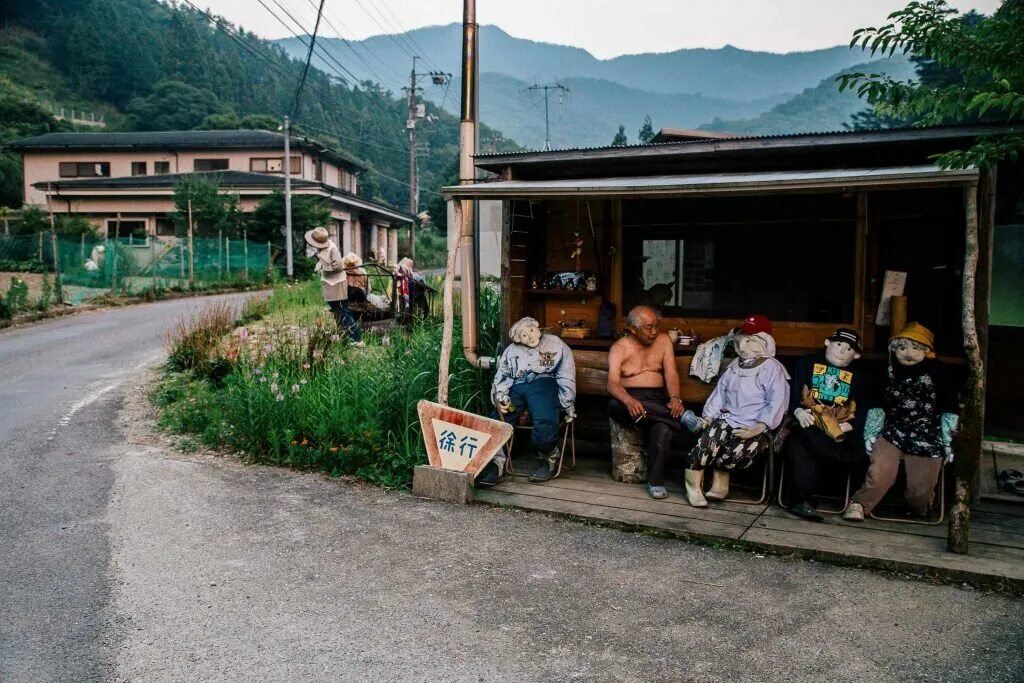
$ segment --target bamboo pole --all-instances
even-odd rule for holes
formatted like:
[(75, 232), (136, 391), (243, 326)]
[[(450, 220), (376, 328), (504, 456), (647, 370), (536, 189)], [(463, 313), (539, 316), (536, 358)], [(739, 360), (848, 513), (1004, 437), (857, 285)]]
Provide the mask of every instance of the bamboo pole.
[[(438, 402), (443, 405), (447, 405), (450, 373), (449, 374), (450, 359), (453, 340), (454, 316), (454, 307), (453, 294), (455, 270), (457, 265), (460, 240), (456, 239), (449, 247), (449, 251), (443, 288), (443, 326), (439, 365), (438, 386)], [(457, 235), (461, 234), (463, 215), (462, 202), (457, 200), (453, 202), (455, 229)]]
[(218, 229), (218, 280), (219, 282), (223, 281), (223, 231)]
[(115, 233), (111, 250), (111, 291), (116, 293), (117, 287), (117, 252), (118, 242), (117, 242), (120, 230), (121, 215), (119, 211), (116, 215), (115, 228)]
[[(55, 230), (51, 229), (51, 245), (55, 278), (55, 294), (58, 302), (62, 305), (64, 300), (62, 288), (62, 283), (58, 247), (58, 243)], [(51, 221), (52, 223), (52, 214)]]
[(267, 260), (268, 262), (267, 269), (268, 275), (272, 270), (272, 246), (270, 240), (267, 243)]
[(178, 240), (179, 252), (179, 280), (184, 280), (185, 276), (185, 265), (184, 242), (180, 239)]
[(249, 280), (248, 246), (247, 235), (247, 231), (244, 229), (242, 234), (243, 240), (243, 245), (244, 275), (244, 279), (247, 284)]
[(80, 263), (84, 265), (85, 261), (85, 233), (80, 234)]
[(187, 203), (188, 223), (188, 241), (189, 263), (188, 273), (190, 290), (194, 288), (194, 257), (193, 226), (192, 203), (190, 198)]
[(43, 233), (39, 231), (38, 236), (38, 259), (41, 263), (43, 260)]
[(954, 442), (956, 455), (956, 477), (946, 542), (952, 552), (966, 554), (969, 549), (970, 505), (980, 456), (984, 416), (984, 368), (979, 341), (976, 316), (976, 296), (979, 249), (978, 194), (981, 186), (965, 188), (965, 247), (962, 289), (962, 328), (968, 365), (968, 375), (958, 433)]
[(230, 279), (231, 275), (230, 250), (230, 240), (226, 238), (224, 242), (225, 254), (225, 271), (228, 278)]

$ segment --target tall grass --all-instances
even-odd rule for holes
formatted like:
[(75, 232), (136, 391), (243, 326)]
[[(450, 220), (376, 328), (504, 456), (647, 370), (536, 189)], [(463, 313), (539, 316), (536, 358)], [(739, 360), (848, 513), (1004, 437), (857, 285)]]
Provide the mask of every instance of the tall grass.
[(180, 318), (164, 336), (168, 352), (168, 364), (171, 369), (180, 371), (196, 369), (216, 360), (217, 351), (223, 337), (233, 329), (236, 314), (234, 306), (227, 302), (216, 302), (205, 306), (193, 314)]
[[(382, 486), (404, 486), (410, 482), (414, 465), (427, 462), (415, 404), (422, 399), (436, 400), (442, 323), (435, 318), (420, 319), (407, 328), (396, 327), (387, 335), (367, 333), (365, 349), (355, 349), (342, 340), (333, 324), (317, 317), (307, 326), (292, 325), (259, 334), (235, 334), (224, 355), (231, 367), (219, 384), (201, 375), (171, 374), (154, 393), (154, 400), (164, 408), (163, 424), (172, 430), (197, 434), (206, 445), (230, 448), (260, 462), (355, 475)], [(484, 414), (489, 413), (490, 373), (471, 367), (458, 349), (452, 354), (449, 401), (452, 406)], [(281, 285), (268, 300), (267, 321), (279, 316), (290, 320), (316, 302), (316, 312), (324, 307), (318, 288)], [(480, 311), (482, 352), (496, 351), (499, 302), (493, 290), (483, 290)]]

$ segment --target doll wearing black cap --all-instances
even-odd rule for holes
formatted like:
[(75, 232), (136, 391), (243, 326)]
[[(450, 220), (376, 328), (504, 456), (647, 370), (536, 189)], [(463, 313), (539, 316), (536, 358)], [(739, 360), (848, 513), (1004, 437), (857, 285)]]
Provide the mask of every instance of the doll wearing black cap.
[(865, 419), (868, 409), (870, 379), (856, 361), (861, 357), (862, 341), (855, 329), (839, 328), (825, 340), (823, 351), (799, 359), (794, 370), (790, 395), (790, 412), (796, 423), (786, 442), (786, 470), (791, 496), (790, 512), (806, 519), (817, 521), (823, 520), (810, 502), (822, 470), (844, 469), (865, 460), (863, 437)]

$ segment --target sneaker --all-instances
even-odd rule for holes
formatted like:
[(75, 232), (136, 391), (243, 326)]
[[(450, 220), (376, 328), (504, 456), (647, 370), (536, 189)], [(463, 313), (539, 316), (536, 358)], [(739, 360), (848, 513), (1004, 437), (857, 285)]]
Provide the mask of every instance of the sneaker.
[(500, 481), (501, 475), (500, 471), (496, 463), (491, 460), (478, 475), (475, 480), (475, 486), (483, 488), (488, 488), (494, 486)]
[(536, 470), (529, 475), (529, 481), (534, 482), (544, 482), (553, 478), (557, 470), (559, 454), (558, 448), (554, 448), (547, 455), (538, 455), (538, 466)]
[(864, 507), (860, 504), (852, 501), (842, 516), (844, 520), (850, 521), (863, 522), (865, 518)]
[(823, 517), (812, 507), (805, 501), (803, 501), (787, 509), (790, 513), (809, 521), (820, 522), (824, 521)]
[(647, 489), (650, 496), (655, 499), (664, 499), (668, 497), (668, 493), (665, 486), (659, 486), (648, 484)]

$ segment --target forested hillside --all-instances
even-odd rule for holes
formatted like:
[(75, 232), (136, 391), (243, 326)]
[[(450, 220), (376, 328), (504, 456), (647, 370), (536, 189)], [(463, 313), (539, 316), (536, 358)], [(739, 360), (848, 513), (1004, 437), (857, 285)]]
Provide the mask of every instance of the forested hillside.
[[(824, 79), (818, 84), (754, 117), (742, 119), (731, 119), (715, 118), (700, 129), (756, 135), (784, 134), (798, 132), (840, 130), (850, 125), (855, 115), (866, 110), (868, 106), (853, 89), (840, 93), (836, 81), (837, 74)], [(900, 58), (896, 60), (881, 60), (852, 67), (843, 71), (884, 72), (898, 80), (916, 79), (916, 67), (911, 61)]]
[[(284, 114), (291, 112), (295, 90), (303, 64), (279, 48), (221, 20), (212, 20), (190, 3), (168, 5), (152, 0), (6, 0), (0, 12), (4, 27), (0, 36), (0, 120), (5, 141), (66, 126), (50, 118), (47, 104), (93, 110), (105, 115), (109, 130), (163, 130), (201, 128), (276, 127)], [(296, 131), (318, 138), (369, 166), (362, 180), (365, 194), (403, 208), (408, 206), (408, 145), (405, 102), (369, 82), (353, 83), (311, 68), (295, 117)], [(419, 160), (422, 207), (457, 169), (458, 119), (434, 107), (435, 122), (421, 122), (419, 138), (430, 151)], [(20, 199), (20, 177), (12, 178), (16, 160), (7, 151), (0, 163), (0, 203), (10, 205)], [(495, 139), (502, 150), (516, 147), (493, 131), (482, 130), (482, 138)]]

